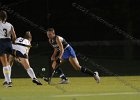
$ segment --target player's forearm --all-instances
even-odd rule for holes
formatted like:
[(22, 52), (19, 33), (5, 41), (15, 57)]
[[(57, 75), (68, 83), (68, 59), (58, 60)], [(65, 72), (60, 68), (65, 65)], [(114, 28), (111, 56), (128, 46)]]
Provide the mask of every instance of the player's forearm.
[(57, 52), (57, 50), (55, 48), (54, 51), (52, 55), (52, 56), (56, 56)]
[(61, 59), (64, 52), (64, 49), (62, 49), (61, 48), (60, 53), (58, 57), (59, 58)]

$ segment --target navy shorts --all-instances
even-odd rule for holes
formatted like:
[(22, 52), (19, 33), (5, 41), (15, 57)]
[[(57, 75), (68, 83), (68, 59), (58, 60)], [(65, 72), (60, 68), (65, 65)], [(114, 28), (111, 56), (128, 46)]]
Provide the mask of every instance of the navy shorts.
[(28, 56), (29, 55), (23, 54), (19, 51), (18, 50), (14, 50), (14, 56), (17, 57), (26, 58), (27, 60)]
[(11, 39), (9, 38), (5, 38), (7, 39), (0, 39), (0, 56), (2, 56), (4, 54), (12, 54), (12, 49), (13, 51), (12, 46)]
[(76, 58), (76, 55), (74, 49), (70, 46), (68, 46), (64, 51), (63, 56), (62, 54), (62, 59), (66, 59), (65, 60), (69, 59), (69, 57)]

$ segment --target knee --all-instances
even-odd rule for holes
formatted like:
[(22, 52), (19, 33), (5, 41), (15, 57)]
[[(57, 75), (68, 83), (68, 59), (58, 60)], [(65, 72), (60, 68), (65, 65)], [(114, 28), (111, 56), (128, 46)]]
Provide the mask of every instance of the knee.
[(52, 65), (52, 69), (54, 70), (55, 69), (55, 65)]
[(55, 69), (56, 65), (56, 64), (57, 63), (53, 62), (51, 67), (53, 68), (51, 69)]
[(53, 65), (52, 67), (53, 71), (55, 68)]
[(32, 67), (28, 66), (24, 66), (25, 70), (27, 70)]
[(80, 71), (81, 70), (81, 66), (76, 66), (75, 69), (76, 71)]

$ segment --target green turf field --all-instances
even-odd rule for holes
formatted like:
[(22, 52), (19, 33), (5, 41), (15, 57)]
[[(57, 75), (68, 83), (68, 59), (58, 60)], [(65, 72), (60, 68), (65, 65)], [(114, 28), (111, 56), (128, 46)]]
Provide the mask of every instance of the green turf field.
[[(20, 79), (22, 78), (17, 79), (13, 79), (13, 87), (11, 88), (6, 88), (1, 85), (0, 88), (0, 100), (140, 100), (140, 91), (139, 93), (140, 85), (140, 76), (127, 76), (123, 77), (101, 77), (102, 80), (100, 84), (97, 84), (93, 78), (89, 77), (83, 77), (79, 78), (75, 77), (71, 77), (69, 78), (70, 82), (70, 84), (64, 85), (57, 84), (57, 82), (60, 80), (57, 78), (53, 79), (53, 84), (51, 85), (49, 85), (46, 83), (41, 79), (40, 80), (43, 84), (42, 86), (38, 86), (32, 83), (30, 79)], [(0, 79), (0, 84), (2, 84), (3, 80), (4, 79)]]

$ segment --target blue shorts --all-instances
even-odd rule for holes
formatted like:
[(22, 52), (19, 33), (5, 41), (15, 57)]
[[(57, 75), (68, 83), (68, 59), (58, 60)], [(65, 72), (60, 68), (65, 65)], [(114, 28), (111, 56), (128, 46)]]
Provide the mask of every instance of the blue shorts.
[(12, 46), (11, 39), (7, 38), (5, 39), (0, 39), (0, 56), (2, 56), (4, 54), (12, 54), (12, 49), (13, 51)]
[(74, 49), (70, 46), (68, 46), (64, 51), (63, 56), (62, 54), (62, 59), (66, 59), (65, 60), (69, 59), (69, 57), (76, 58), (76, 55)]

